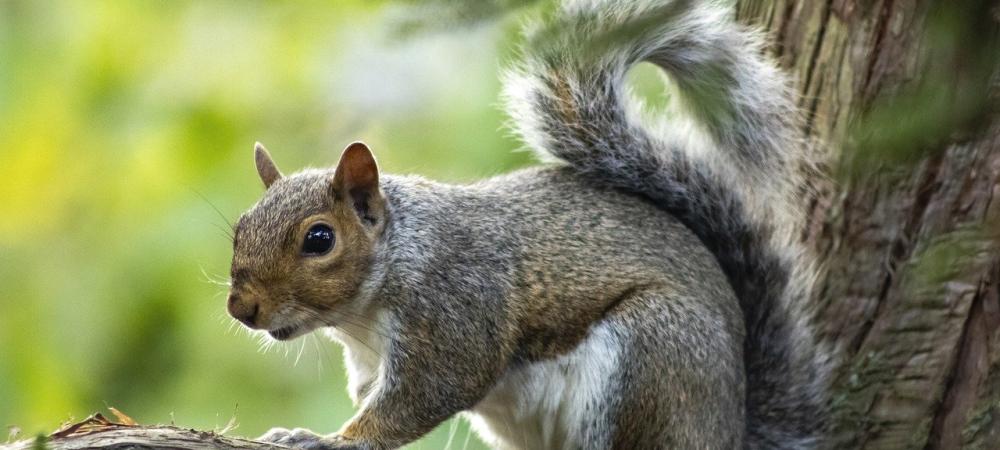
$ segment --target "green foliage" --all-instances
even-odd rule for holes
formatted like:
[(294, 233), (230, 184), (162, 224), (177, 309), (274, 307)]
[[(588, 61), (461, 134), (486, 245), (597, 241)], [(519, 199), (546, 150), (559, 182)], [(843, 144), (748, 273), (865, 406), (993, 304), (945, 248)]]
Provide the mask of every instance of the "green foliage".
[[(921, 161), (948, 148), (948, 143), (967, 141), (982, 135), (987, 130), (1000, 107), (996, 94), (997, 74), (1000, 69), (1000, 36), (996, 35), (996, 20), (990, 13), (991, 3), (987, 0), (963, 0), (933, 4), (925, 29), (920, 35), (921, 51), (917, 63), (922, 69), (919, 78), (900, 83), (898, 89), (884, 89), (853, 123), (839, 175), (841, 179), (860, 177), (887, 169), (905, 173)], [(913, 63), (899, 60), (898, 64)]]

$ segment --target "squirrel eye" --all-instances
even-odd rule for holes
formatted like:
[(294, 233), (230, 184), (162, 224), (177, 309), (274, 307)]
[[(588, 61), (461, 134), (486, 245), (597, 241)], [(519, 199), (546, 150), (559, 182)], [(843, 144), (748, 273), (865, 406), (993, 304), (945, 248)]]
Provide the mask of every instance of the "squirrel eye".
[(329, 252), (333, 246), (335, 239), (334, 232), (329, 226), (322, 224), (316, 224), (309, 228), (305, 235), (302, 248), (302, 253), (308, 255), (321, 255)]

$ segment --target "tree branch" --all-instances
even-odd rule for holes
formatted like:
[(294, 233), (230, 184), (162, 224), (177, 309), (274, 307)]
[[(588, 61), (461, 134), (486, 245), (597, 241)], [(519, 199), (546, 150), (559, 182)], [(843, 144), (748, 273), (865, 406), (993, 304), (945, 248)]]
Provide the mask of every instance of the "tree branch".
[(198, 449), (213, 448), (227, 450), (268, 450), (287, 449), (288, 447), (238, 438), (227, 437), (215, 432), (186, 429), (173, 426), (141, 426), (129, 420), (123, 421), (129, 423), (114, 423), (98, 413), (91, 416), (83, 421), (69, 425), (45, 437), (20, 441), (5, 445), (0, 445), (0, 450), (58, 449), (79, 449)]

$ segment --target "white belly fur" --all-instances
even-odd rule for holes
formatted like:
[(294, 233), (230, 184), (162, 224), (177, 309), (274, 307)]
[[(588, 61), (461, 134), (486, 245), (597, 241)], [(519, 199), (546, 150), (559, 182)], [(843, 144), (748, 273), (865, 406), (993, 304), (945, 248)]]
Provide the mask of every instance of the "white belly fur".
[(618, 367), (621, 354), (621, 343), (605, 323), (593, 327), (587, 337), (571, 352), (554, 359), (530, 364), (507, 373), (486, 397), (466, 415), (483, 440), (495, 448), (510, 449), (565, 449), (584, 448), (586, 443), (580, 441), (595, 409), (586, 406), (600, 404), (606, 401), (605, 393), (609, 383)]
[(361, 406), (364, 402), (366, 394), (377, 391), (382, 369), (382, 355), (386, 353), (387, 343), (386, 333), (390, 332), (390, 322), (386, 314), (380, 314), (368, 326), (362, 327), (352, 323), (343, 323), (337, 328), (325, 328), (326, 336), (343, 344), (345, 365), (347, 370), (348, 393), (355, 406)]

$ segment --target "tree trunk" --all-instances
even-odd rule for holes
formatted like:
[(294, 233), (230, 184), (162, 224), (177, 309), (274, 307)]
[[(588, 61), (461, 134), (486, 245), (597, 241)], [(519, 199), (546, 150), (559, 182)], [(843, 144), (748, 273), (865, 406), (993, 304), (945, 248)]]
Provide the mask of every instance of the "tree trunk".
[(823, 335), (837, 350), (831, 448), (1000, 449), (1000, 261), (996, 247), (1000, 233), (1000, 202), (991, 201), (1000, 188), (1000, 129), (995, 118), (998, 20), (997, 6), (985, 1), (869, 0), (739, 0), (739, 19), (766, 27), (774, 43), (772, 51), (795, 78), (807, 120), (807, 133), (827, 143), (831, 181), (819, 187), (821, 196), (810, 212), (810, 227), (804, 238), (816, 250), (825, 269), (812, 303)]

